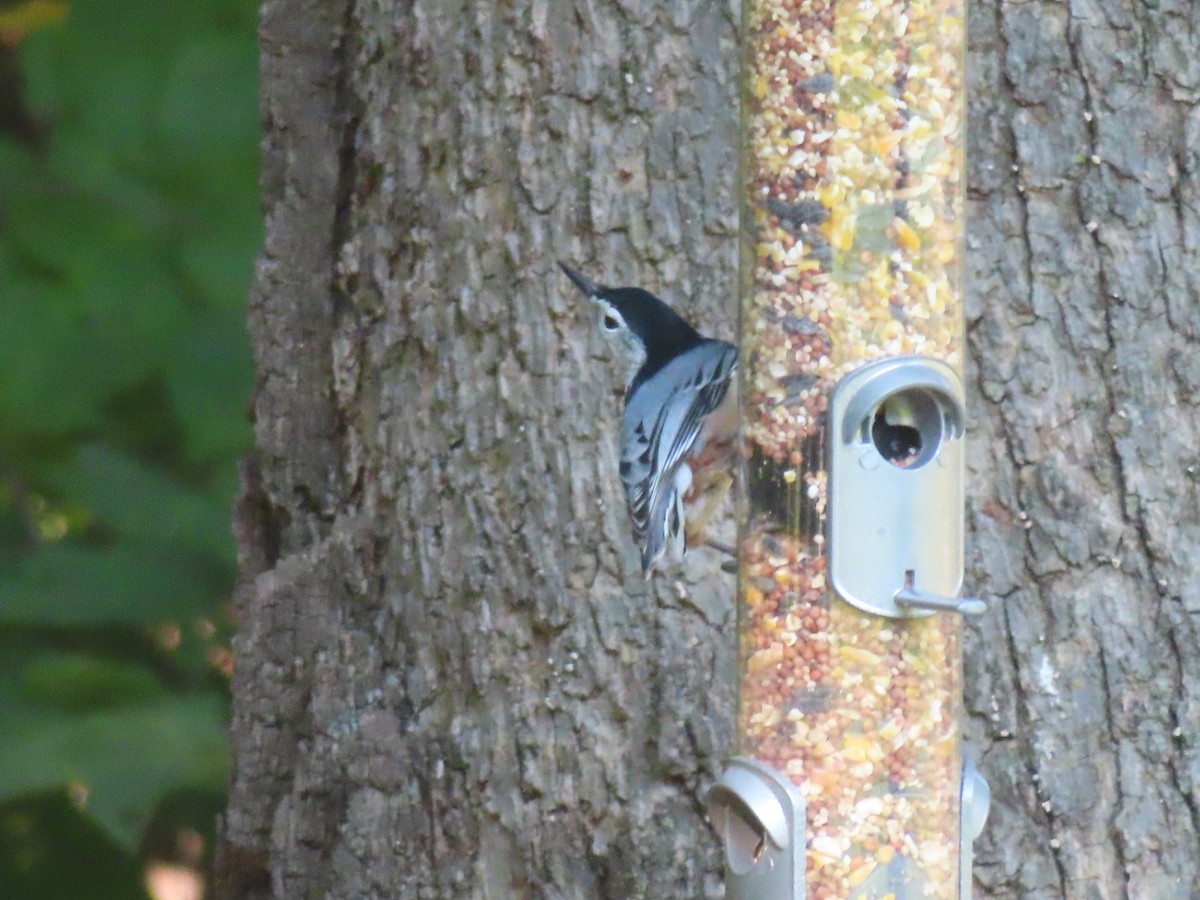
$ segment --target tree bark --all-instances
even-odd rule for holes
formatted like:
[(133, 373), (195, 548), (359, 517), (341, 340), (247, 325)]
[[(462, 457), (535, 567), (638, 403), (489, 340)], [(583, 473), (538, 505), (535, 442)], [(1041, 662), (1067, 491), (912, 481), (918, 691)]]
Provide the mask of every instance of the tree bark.
[[(694, 551), (679, 576), (641, 583), (616, 474), (615, 440), (625, 369), (553, 262), (563, 257), (600, 281), (639, 284), (660, 293), (710, 334), (732, 338), (736, 306), (737, 2), (566, 0), (497, 4), (412, 0), (267, 0), (261, 18), (266, 238), (249, 315), (260, 371), (254, 403), (258, 452), (247, 464), (237, 522), (241, 559), (231, 792), (216, 872), (218, 897), (609, 898), (720, 897), (720, 860), (700, 807), (733, 737), (734, 586), (713, 551)], [(997, 601), (967, 639), (968, 733), (980, 746), (993, 793), (992, 817), (976, 852), (977, 891), (988, 897), (1191, 898), (1200, 883), (1200, 661), (1195, 653), (1200, 577), (1196, 572), (1200, 295), (1197, 172), (1200, 123), (1200, 17), (1189, 0), (980, 3), (971, 7), (969, 297), (972, 449), (968, 586)]]
[(1200, 189), (1200, 8), (1186, 0), (1126, 3), (1115, 0), (975, 4), (970, 24), (969, 264), (968, 333), (974, 372), (968, 580), (1001, 600), (966, 645), (969, 732), (988, 746), (982, 761), (993, 791), (992, 816), (981, 844), (976, 875), (990, 897), (1193, 898), (1200, 892), (1200, 658), (1195, 651), (1200, 600), (1196, 407), (1200, 392)]
[(715, 552), (696, 550), (682, 576), (643, 585), (628, 533), (614, 446), (626, 368), (599, 335), (592, 312), (554, 265), (562, 257), (599, 280), (657, 288), (709, 332), (733, 338), (737, 59), (734, 4), (587, 3), (473, 4), (427, 0), (415, 3), (266, 3), (262, 21), (267, 237), (250, 314), (260, 374), (255, 403), (259, 448), (242, 503), (243, 580), (233, 730), (236, 757), (218, 879), (224, 897), (698, 897), (718, 889), (718, 859), (699, 804), (732, 738), (733, 582)]

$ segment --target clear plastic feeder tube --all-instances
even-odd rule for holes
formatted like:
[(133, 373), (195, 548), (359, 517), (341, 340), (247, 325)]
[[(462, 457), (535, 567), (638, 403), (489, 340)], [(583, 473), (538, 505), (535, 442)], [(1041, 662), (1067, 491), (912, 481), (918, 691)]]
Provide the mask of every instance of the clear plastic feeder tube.
[[(962, 334), (961, 251), (963, 240), (964, 6), (961, 0), (744, 0), (743, 182), (741, 352), (749, 503), (741, 538), (739, 751), (787, 774), (807, 800), (807, 893), (810, 900), (838, 898), (956, 898), (959, 887), (961, 617), (955, 613), (893, 618), (861, 611), (837, 597), (828, 580), (826, 535), (828, 406), (833, 388), (844, 376), (874, 359), (911, 355), (934, 357), (961, 371)], [(861, 541), (872, 541), (871, 522), (863, 522)]]

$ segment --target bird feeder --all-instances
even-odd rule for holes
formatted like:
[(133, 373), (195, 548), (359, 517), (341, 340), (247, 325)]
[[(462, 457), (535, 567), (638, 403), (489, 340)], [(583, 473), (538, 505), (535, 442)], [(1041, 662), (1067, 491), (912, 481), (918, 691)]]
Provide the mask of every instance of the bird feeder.
[(987, 813), (987, 788), (961, 750), (962, 615), (982, 611), (980, 601), (959, 599), (963, 568), (963, 336), (961, 258), (963, 241), (964, 9), (963, 0), (745, 0), (743, 25), (741, 390), (748, 502), (740, 538), (738, 756), (710, 797), (710, 812), (726, 848), (729, 895), (737, 900), (969, 898), (970, 845)]

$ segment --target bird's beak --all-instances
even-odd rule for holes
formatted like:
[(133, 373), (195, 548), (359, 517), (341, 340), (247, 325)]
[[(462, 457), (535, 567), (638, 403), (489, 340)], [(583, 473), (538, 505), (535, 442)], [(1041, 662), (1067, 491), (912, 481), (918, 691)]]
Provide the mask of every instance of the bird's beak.
[(596, 298), (600, 293), (602, 288), (598, 285), (560, 261), (558, 261), (559, 266), (575, 285), (587, 298), (592, 299)]

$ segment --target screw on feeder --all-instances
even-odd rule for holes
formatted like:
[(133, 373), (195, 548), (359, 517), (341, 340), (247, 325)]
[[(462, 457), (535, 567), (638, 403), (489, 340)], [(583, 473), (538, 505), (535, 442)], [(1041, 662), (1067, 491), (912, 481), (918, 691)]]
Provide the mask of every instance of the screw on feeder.
[(904, 572), (903, 587), (893, 596), (897, 606), (906, 609), (924, 610), (932, 612), (943, 611), (957, 612), (963, 615), (978, 615), (987, 611), (987, 602), (978, 598), (945, 597), (915, 589), (915, 570), (909, 569)]
[(949, 611), (967, 615), (979, 615), (987, 610), (986, 602), (978, 598), (962, 598), (944, 597), (903, 587), (894, 596), (895, 603), (901, 608), (934, 612), (939, 611)]

